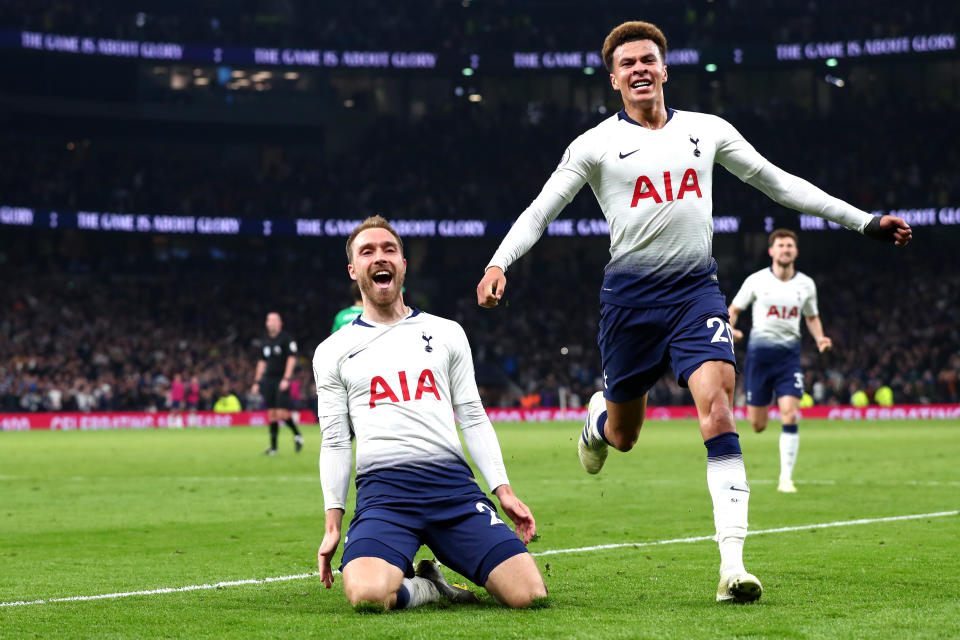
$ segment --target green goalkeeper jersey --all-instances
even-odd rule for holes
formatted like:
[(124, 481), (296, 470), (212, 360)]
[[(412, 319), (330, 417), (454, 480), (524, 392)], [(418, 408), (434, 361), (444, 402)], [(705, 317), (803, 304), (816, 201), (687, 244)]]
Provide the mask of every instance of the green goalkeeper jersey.
[(363, 308), (362, 306), (355, 305), (343, 309), (337, 313), (334, 320), (331, 333), (334, 333), (344, 326), (351, 323), (362, 314)]

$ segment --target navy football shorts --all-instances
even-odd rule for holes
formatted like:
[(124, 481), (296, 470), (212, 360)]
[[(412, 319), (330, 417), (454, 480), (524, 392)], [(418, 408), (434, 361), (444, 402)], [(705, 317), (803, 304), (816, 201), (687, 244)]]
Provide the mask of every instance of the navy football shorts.
[(781, 351), (779, 357), (761, 356), (749, 350), (744, 367), (744, 381), (747, 405), (764, 407), (769, 405), (774, 398), (785, 396), (803, 397), (803, 375), (799, 354)]
[(354, 516), (347, 532), (341, 566), (341, 570), (353, 559), (361, 557), (378, 557), (401, 569), (408, 578), (413, 576), (413, 559), (422, 544), (426, 544), (441, 563), (480, 586), (484, 586), (491, 571), (502, 562), (527, 550), (512, 529), (500, 518), (496, 508), (479, 490), (476, 494), (454, 496), (426, 501), (418, 500), (394, 500), (390, 505), (369, 507)]
[(646, 308), (630, 308), (602, 302), (598, 342), (602, 362), (605, 398), (615, 402), (624, 402), (640, 398), (662, 377), (668, 367), (672, 369), (680, 385), (686, 387), (689, 376), (705, 362), (713, 360), (726, 361), (736, 366), (729, 317), (723, 295), (718, 292), (711, 292), (674, 305)]

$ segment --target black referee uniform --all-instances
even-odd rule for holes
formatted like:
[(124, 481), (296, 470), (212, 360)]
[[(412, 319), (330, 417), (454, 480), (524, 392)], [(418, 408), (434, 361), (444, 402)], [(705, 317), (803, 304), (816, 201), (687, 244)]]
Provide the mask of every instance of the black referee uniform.
[[(284, 377), (288, 358), (297, 354), (297, 343), (286, 331), (281, 331), (274, 337), (266, 336), (260, 348), (260, 357), (266, 364), (261, 378), (258, 382), (261, 394), (264, 399), (265, 408), (290, 410), (291, 406), (289, 387), (282, 392), (279, 388), (280, 384)], [(299, 452), (302, 448), (303, 438), (292, 418), (288, 416), (285, 422), (293, 431), (295, 436), (295, 449)], [(279, 423), (273, 420), (270, 424), (271, 446), (266, 453), (271, 454), (276, 452)]]

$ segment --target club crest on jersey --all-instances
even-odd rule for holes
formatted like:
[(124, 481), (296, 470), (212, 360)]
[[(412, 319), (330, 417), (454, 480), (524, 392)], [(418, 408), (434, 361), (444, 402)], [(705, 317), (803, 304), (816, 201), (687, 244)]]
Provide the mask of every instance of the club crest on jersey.
[(692, 133), (689, 137), (690, 142), (694, 144), (695, 146), (693, 153), (695, 157), (700, 157), (701, 153), (698, 147), (699, 139), (700, 138), (694, 139), (692, 135)]
[(425, 346), (425, 351), (428, 352), (432, 352), (434, 347), (430, 346), (430, 341), (431, 341), (433, 337), (431, 336), (427, 337), (424, 331), (422, 334), (422, 339), (427, 343)]
[[(697, 198), (703, 198), (699, 185), (697, 174), (693, 168), (689, 168), (684, 173), (680, 182), (680, 186), (675, 199), (673, 189), (671, 172), (663, 171), (663, 188), (666, 201), (681, 200), (687, 192), (695, 193)], [(636, 207), (641, 199), (652, 198), (656, 204), (662, 203), (664, 199), (649, 177), (642, 175), (637, 179), (632, 200), (631, 207)]]

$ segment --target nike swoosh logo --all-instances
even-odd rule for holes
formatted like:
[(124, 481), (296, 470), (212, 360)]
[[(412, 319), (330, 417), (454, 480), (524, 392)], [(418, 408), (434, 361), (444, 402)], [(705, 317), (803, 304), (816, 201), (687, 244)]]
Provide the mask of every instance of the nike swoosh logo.
[(620, 154), (619, 152), (619, 159), (623, 159), (635, 153), (640, 150), (639, 148), (635, 150), (625, 154), (621, 152)]
[(730, 490), (735, 491), (737, 491), (749, 493), (751, 492), (747, 489), (743, 489), (735, 487), (730, 487)]
[(365, 350), (368, 347), (365, 347), (353, 353), (348, 356), (348, 359), (352, 358), (356, 355)]

